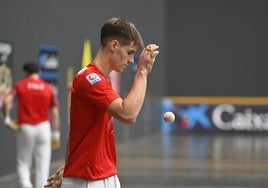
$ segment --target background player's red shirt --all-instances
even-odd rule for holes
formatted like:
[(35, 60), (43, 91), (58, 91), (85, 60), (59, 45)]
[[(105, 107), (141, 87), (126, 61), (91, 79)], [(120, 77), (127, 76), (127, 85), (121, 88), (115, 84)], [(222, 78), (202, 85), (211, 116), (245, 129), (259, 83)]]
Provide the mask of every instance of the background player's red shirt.
[(21, 80), (16, 83), (12, 89), (11, 94), (18, 99), (18, 123), (25, 123), (35, 125), (41, 122), (49, 120), (49, 109), (53, 106), (58, 106), (58, 100), (54, 93), (51, 85), (39, 78), (37, 79), (30, 77)]
[(82, 70), (75, 76), (73, 83), (71, 99), (70, 125), (69, 142), (69, 155), (65, 165), (64, 176), (72, 176), (92, 180), (103, 179), (117, 174), (116, 165), (116, 154), (114, 132), (114, 124), (112, 116), (106, 112), (106, 109), (113, 100), (120, 97), (112, 88), (110, 78), (101, 73), (94, 63), (92, 63)]

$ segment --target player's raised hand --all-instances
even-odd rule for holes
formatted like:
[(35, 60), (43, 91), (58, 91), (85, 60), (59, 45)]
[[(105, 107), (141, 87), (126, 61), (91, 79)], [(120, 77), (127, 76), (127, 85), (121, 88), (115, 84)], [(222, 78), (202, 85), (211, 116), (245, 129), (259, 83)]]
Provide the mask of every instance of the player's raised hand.
[(156, 57), (159, 53), (158, 48), (159, 50), (159, 46), (158, 46), (155, 44), (150, 44), (145, 47), (140, 55), (140, 58), (138, 64), (138, 68), (142, 70), (146, 69), (149, 73), (151, 71)]

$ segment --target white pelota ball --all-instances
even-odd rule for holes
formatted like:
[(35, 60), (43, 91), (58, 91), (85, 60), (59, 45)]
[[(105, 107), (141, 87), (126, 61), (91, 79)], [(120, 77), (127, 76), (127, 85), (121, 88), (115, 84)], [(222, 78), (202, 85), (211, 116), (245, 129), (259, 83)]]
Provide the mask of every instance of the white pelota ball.
[(167, 122), (170, 123), (174, 122), (175, 118), (175, 116), (173, 112), (167, 111), (169, 112), (165, 112), (163, 118), (165, 119), (163, 120)]

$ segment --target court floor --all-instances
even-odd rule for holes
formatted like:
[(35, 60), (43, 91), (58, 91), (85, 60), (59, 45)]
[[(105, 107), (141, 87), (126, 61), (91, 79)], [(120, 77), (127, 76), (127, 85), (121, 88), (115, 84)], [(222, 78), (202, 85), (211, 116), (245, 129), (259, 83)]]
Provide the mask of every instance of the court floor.
[(247, 188), (268, 187), (268, 139), (267, 135), (231, 134), (215, 134), (211, 133), (201, 134), (176, 133), (172, 134), (157, 134), (149, 137), (145, 137), (128, 143), (123, 143), (118, 146), (119, 162), (119, 177), (123, 188), (202, 188), (212, 188), (216, 187), (227, 188)]
[[(166, 133), (164, 134), (158, 133), (153, 135), (119, 143), (117, 144), (118, 158), (118, 173), (122, 188), (219, 188), (268, 188), (268, 139), (267, 135), (261, 134), (249, 135), (251, 134), (220, 134), (206, 133), (202, 134), (176, 133)], [(12, 174), (4, 177), (0, 177), (0, 187), (17, 188), (16, 175)], [(51, 172), (55, 172), (56, 168), (61, 165), (63, 161), (52, 162), (52, 167)]]

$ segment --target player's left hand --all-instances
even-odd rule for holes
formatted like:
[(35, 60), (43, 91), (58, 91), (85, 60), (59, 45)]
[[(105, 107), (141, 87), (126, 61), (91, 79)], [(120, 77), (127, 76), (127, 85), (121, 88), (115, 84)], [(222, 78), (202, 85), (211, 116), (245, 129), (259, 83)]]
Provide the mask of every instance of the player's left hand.
[(146, 69), (149, 73), (151, 71), (156, 57), (159, 53), (158, 48), (160, 47), (155, 44), (150, 44), (146, 46), (143, 50), (140, 56), (140, 61), (139, 59), (138, 67), (142, 69), (142, 70)]
[(17, 131), (20, 130), (20, 125), (14, 120), (10, 120), (10, 121), (7, 125), (7, 127), (13, 131)]
[(18, 131), (20, 129), (20, 125), (14, 120), (10, 119), (10, 117), (8, 116), (4, 118), (3, 123), (3, 124), (11, 130), (14, 131)]
[(51, 146), (52, 150), (54, 150), (59, 149), (61, 144), (60, 139), (52, 138), (51, 142)]
[(61, 143), (60, 138), (60, 132), (58, 131), (53, 131), (52, 133), (51, 146), (52, 150), (56, 150), (56, 149), (60, 148)]
[(145, 50), (149, 51), (150, 53), (151, 58), (154, 63), (156, 57), (159, 53), (159, 51), (157, 49), (160, 47), (154, 44), (149, 44), (151, 45), (147, 45), (145, 48)]

